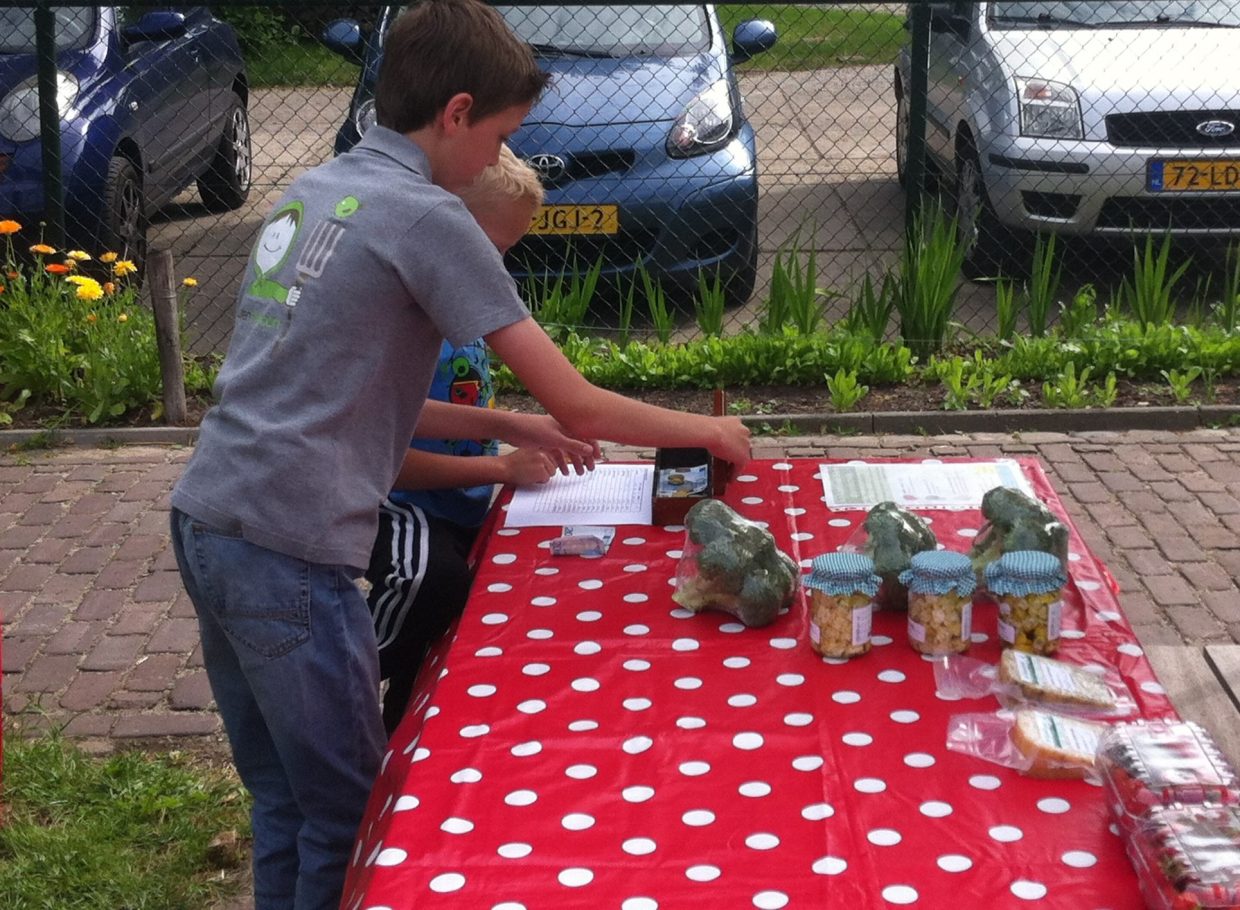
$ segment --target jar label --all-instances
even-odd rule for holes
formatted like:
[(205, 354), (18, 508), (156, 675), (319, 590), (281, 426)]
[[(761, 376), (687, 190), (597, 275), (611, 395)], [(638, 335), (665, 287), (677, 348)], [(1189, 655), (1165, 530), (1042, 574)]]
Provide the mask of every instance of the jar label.
[(1048, 606), (1047, 619), (1047, 636), (1050, 641), (1055, 641), (1061, 637), (1062, 624), (1063, 602), (1060, 600), (1056, 600)]
[(922, 643), (926, 642), (926, 631), (924, 625), (915, 621), (910, 617), (908, 621), (908, 635), (910, 640)]
[(972, 624), (972, 600), (967, 600), (962, 604), (961, 611), (961, 638), (967, 642), (970, 640), (972, 632), (971, 628)]
[(1010, 622), (1006, 621), (1006, 617), (1001, 616), (998, 622), (998, 630), (1001, 640), (1008, 644), (1014, 643), (1016, 639), (1016, 629)]
[(822, 637), (821, 628), (818, 622), (811, 618), (809, 625), (809, 637), (812, 644), (819, 645)]
[(872, 628), (873, 602), (852, 610), (852, 635), (851, 644), (856, 645), (861, 645), (870, 641)]

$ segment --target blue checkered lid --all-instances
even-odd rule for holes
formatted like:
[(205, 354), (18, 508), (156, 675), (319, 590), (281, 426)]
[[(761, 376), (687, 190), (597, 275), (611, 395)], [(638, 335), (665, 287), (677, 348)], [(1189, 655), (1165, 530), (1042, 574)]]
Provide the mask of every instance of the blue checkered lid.
[(947, 550), (933, 550), (913, 554), (909, 568), (900, 573), (899, 580), (908, 587), (910, 593), (943, 594), (953, 591), (962, 596), (970, 596), (977, 584), (971, 561), (965, 554)]
[(985, 567), (986, 585), (996, 595), (1009, 594), (1021, 596), (1029, 594), (1047, 593), (1063, 587), (1066, 583), (1067, 578), (1059, 558), (1052, 553), (1030, 550), (1010, 551)]
[(859, 592), (871, 597), (876, 596), (882, 579), (875, 574), (873, 560), (867, 555), (856, 552), (836, 552), (819, 555), (812, 560), (811, 573), (804, 581), (805, 587), (818, 590), (830, 595), (843, 595)]

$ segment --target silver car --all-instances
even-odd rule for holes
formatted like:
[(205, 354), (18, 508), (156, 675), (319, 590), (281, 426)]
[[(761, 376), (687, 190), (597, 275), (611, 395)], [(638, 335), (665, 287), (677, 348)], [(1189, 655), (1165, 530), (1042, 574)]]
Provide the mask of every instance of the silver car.
[[(1046, 0), (1042, 2), (956, 0), (931, 3), (926, 139), (928, 172), (954, 188), (957, 216), (969, 248), (965, 271), (974, 276), (990, 273), (1016, 248), (1013, 235), (1036, 231), (1099, 235), (1162, 234), (1214, 237), (1240, 236), (1240, 0)], [(909, 126), (909, 48), (903, 49), (896, 66), (897, 163), (902, 183), (906, 178)]]

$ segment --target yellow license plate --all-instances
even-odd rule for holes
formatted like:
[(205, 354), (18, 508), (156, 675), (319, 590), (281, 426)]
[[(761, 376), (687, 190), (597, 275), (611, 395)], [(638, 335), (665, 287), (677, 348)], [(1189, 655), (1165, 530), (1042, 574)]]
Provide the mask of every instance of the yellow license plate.
[(618, 205), (544, 205), (534, 214), (528, 233), (542, 235), (617, 234), (619, 228)]
[(1216, 159), (1198, 160), (1186, 159), (1180, 160), (1150, 161), (1147, 175), (1149, 189), (1154, 192), (1203, 191), (1240, 191), (1240, 159)]

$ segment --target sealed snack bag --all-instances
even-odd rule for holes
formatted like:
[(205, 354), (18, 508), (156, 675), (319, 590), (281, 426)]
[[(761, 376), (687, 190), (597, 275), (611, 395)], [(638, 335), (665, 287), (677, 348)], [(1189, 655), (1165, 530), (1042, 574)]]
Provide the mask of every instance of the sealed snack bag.
[(1098, 672), (1048, 657), (1008, 649), (1003, 652), (997, 666), (966, 655), (949, 655), (939, 658), (934, 665), (937, 693), (944, 699), (977, 698), (994, 695), (1004, 707), (1033, 706), (1065, 714), (1109, 719), (1130, 716), (1136, 712), (1137, 706), (1122, 678), (1113, 668), (1098, 668)]
[(924, 520), (914, 513), (900, 507), (893, 502), (882, 502), (873, 507), (858, 530), (841, 549), (847, 551), (863, 553), (872, 559), (875, 573), (881, 578), (881, 585), (875, 601), (876, 609), (907, 610), (908, 594), (906, 585), (900, 581), (900, 573), (908, 569), (915, 554), (936, 549), (937, 543), (936, 537)]
[(954, 715), (949, 718), (946, 743), (948, 749), (1013, 769), (1026, 776), (1047, 779), (1098, 779), (1095, 757), (1100, 740), (1108, 727), (1097, 722), (1060, 715), (1034, 708), (1021, 708), (1014, 711), (1004, 710), (991, 713), (969, 713)]

